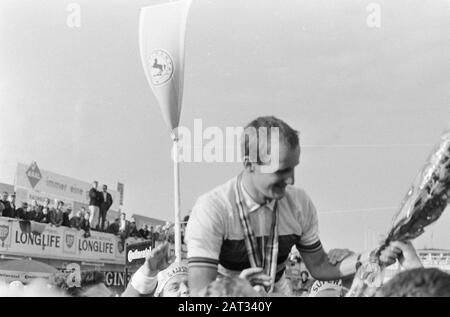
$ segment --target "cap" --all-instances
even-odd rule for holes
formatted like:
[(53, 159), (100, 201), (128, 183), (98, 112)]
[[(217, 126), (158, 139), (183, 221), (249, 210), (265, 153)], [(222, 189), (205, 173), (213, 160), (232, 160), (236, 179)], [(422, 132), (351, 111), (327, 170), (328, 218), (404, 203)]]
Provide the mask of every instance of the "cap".
[(160, 271), (157, 275), (158, 283), (154, 296), (156, 297), (160, 296), (161, 293), (165, 286), (169, 281), (171, 279), (175, 276), (178, 275), (188, 275), (188, 264), (186, 260), (184, 260), (180, 262), (175, 262), (170, 265), (169, 267), (164, 270)]

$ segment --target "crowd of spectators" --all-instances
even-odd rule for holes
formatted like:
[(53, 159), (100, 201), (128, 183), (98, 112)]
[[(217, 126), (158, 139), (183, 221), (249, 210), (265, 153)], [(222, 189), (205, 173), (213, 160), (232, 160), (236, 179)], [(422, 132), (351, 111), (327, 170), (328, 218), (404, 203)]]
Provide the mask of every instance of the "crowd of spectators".
[[(156, 242), (168, 241), (174, 244), (174, 225), (168, 222), (165, 225), (149, 226), (143, 223), (139, 229), (134, 218), (126, 220), (126, 213), (122, 212), (119, 218), (117, 218), (110, 224), (107, 219), (102, 230), (98, 223), (95, 228), (91, 228), (92, 219), (90, 210), (84, 207), (76, 211), (69, 207), (65, 207), (63, 201), (59, 200), (55, 200), (52, 206), (50, 199), (46, 198), (41, 205), (36, 200), (32, 200), (30, 204), (23, 202), (20, 206), (16, 206), (15, 198), (15, 194), (9, 194), (3, 191), (0, 201), (0, 216), (48, 224), (55, 227), (63, 226), (85, 231), (85, 237), (89, 236), (91, 230), (100, 231), (113, 234), (120, 237), (123, 241), (130, 237), (138, 239), (151, 240), (154, 248)], [(188, 219), (187, 215), (182, 224), (182, 233)]]

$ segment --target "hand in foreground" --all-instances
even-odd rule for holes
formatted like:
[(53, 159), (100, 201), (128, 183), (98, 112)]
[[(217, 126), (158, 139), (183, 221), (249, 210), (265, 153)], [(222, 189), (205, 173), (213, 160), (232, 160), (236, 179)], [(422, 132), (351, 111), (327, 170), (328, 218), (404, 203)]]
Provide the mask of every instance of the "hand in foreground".
[(354, 254), (354, 252), (348, 249), (333, 249), (329, 251), (327, 255), (329, 260), (330, 264), (335, 265), (336, 265), (342, 261), (349, 256), (353, 254)]
[(415, 249), (411, 242), (406, 242), (396, 241), (391, 243), (391, 245), (401, 250), (401, 253), (398, 258), (399, 262), (405, 270), (406, 269), (411, 269), (423, 267), (423, 266), (420, 259), (417, 254)]
[(169, 242), (164, 242), (157, 247), (153, 249), (150, 253), (146, 258), (145, 262), (141, 268), (142, 272), (145, 276), (150, 277), (156, 276), (159, 271), (163, 270), (169, 266), (169, 259), (170, 261), (169, 252)]
[(263, 268), (251, 268), (245, 269), (240, 273), (239, 277), (246, 280), (253, 286), (258, 286), (256, 285), (268, 287), (271, 285), (271, 277), (263, 273)]

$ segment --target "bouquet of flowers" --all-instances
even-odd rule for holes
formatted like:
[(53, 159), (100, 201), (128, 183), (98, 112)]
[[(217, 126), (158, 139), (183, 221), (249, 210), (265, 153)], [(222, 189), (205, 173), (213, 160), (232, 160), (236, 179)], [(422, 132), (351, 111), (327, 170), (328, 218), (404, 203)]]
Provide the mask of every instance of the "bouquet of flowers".
[(359, 268), (356, 274), (351, 288), (347, 296), (372, 296), (381, 285), (382, 281), (382, 273), (384, 266), (380, 264), (379, 257), (382, 250), (392, 241), (405, 241), (414, 239), (419, 236), (424, 232), (424, 228), (438, 219), (450, 201), (450, 129), (442, 135), (440, 142), (432, 152), (423, 168), (420, 171), (411, 187), (402, 202), (400, 209), (394, 218), (393, 224), (383, 244), (372, 252), (370, 261)]

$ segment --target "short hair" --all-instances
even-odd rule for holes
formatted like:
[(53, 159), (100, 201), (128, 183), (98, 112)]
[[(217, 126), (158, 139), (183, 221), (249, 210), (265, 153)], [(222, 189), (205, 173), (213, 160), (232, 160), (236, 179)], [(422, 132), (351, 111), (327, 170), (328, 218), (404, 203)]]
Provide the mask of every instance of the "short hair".
[[(244, 130), (241, 136), (241, 153), (244, 159), (249, 157), (251, 162), (255, 162), (260, 165), (266, 162), (261, 158), (265, 155), (269, 154), (271, 142), (266, 142), (271, 139), (272, 128), (278, 128), (279, 138), (278, 142), (283, 143), (293, 149), (299, 145), (299, 140), (298, 131), (295, 130), (282, 120), (272, 116), (263, 116), (255, 119), (245, 126)], [(260, 128), (265, 128), (267, 133), (265, 138), (260, 138)], [(256, 161), (254, 156), (256, 152)]]
[(377, 296), (388, 297), (450, 297), (450, 275), (436, 268), (417, 268), (398, 273), (384, 285), (380, 289), (377, 293)]

